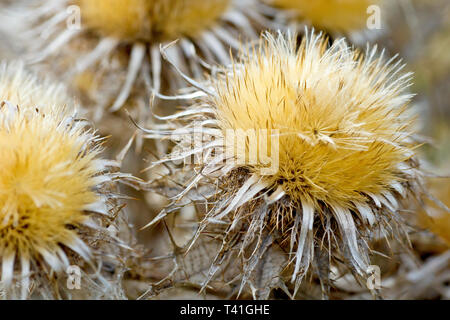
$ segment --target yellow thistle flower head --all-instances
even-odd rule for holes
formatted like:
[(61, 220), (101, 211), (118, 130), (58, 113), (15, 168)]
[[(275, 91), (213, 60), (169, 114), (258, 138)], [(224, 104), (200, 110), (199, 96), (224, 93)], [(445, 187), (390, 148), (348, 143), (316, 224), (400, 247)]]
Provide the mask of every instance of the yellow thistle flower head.
[(160, 162), (185, 159), (185, 166), (176, 177), (185, 176), (177, 183), (186, 187), (178, 196), (200, 201), (205, 196), (211, 206), (200, 225), (199, 233), (216, 224), (225, 225), (222, 255), (234, 247), (243, 254), (244, 282), (248, 281), (254, 264), (250, 264), (247, 254), (270, 242), (288, 251), (290, 257), (283, 268), (291, 266), (291, 279), (298, 284), (308, 270), (314, 256), (319, 254), (316, 249), (327, 254), (332, 262), (342, 261), (358, 275), (365, 277), (369, 263), (367, 244), (362, 240), (375, 234), (374, 230), (390, 229), (390, 224), (402, 223), (398, 213), (402, 207), (401, 200), (409, 193), (418, 193), (421, 178), (414, 152), (417, 146), (413, 139), (413, 117), (408, 106), (411, 96), (407, 91), (411, 74), (401, 74), (402, 66), (394, 58), (388, 61), (377, 54), (376, 48), (368, 50), (365, 55), (350, 48), (344, 40), (335, 41), (329, 48), (327, 39), (311, 32), (298, 46), (296, 37), (266, 34), (258, 48), (243, 53), (239, 61), (211, 76), (206, 85), (190, 80), (196, 89), (184, 97), (197, 100), (189, 109), (169, 118), (178, 120), (176, 130), (146, 132), (149, 138), (157, 138), (168, 135), (176, 144), (176, 148)]
[(107, 36), (111, 35), (127, 39), (143, 39), (149, 41), (172, 41), (185, 36), (196, 36), (198, 32), (209, 28), (226, 12), (232, 0), (214, 0), (210, 1), (192, 0), (103, 0), (96, 1), (76, 0), (81, 10), (83, 21), (90, 29), (97, 30)]
[[(263, 24), (269, 25), (261, 4), (256, 0), (124, 0), (65, 0), (48, 3), (43, 0), (39, 0), (30, 4), (17, 4), (17, 16), (16, 21), (21, 21), (19, 32), (27, 46), (29, 54), (26, 58), (32, 63), (43, 62), (53, 72), (61, 72), (61, 76), (68, 77), (75, 88), (88, 93), (87, 102), (94, 96), (93, 104), (102, 111), (106, 108), (113, 112), (119, 111), (125, 103), (140, 105), (142, 101), (147, 101), (150, 89), (157, 95), (167, 85), (170, 89), (179, 87), (182, 80), (161, 56), (161, 46), (169, 61), (192, 76), (201, 76), (204, 64), (196, 55), (197, 50), (203, 60), (209, 63), (229, 64), (229, 48), (239, 49), (239, 39), (258, 39), (257, 28)], [(79, 84), (80, 74), (83, 79), (87, 73), (88, 78), (93, 78), (92, 87), (85, 83)]]
[(113, 36), (127, 40), (148, 39), (151, 33), (150, 6), (157, 1), (137, 0), (100, 0), (96, 1), (82, 0), (75, 0), (74, 4), (79, 6), (82, 22), (88, 28), (107, 36)]
[(428, 184), (431, 191), (438, 196), (438, 198), (444, 201), (439, 205), (435, 202), (428, 201), (424, 207), (418, 212), (418, 222), (420, 226), (429, 230), (445, 242), (448, 248), (450, 245), (450, 213), (448, 209), (450, 206), (450, 183), (441, 179), (437, 180), (430, 180)]
[(311, 24), (312, 26), (332, 32), (345, 33), (362, 30), (366, 28), (369, 15), (368, 8), (373, 5), (378, 5), (382, 2), (379, 0), (316, 0), (312, 1), (308, 0), (270, 0), (270, 3), (281, 8), (294, 11), (302, 20)]
[[(112, 181), (108, 167), (115, 165), (100, 158), (99, 139), (92, 130), (86, 128), (86, 122), (75, 118), (75, 114), (63, 89), (46, 81), (42, 82), (33, 75), (26, 72), (20, 63), (7, 64), (0, 64), (0, 148), (0, 236), (1, 286), (14, 297), (19, 278), (22, 298), (28, 298), (30, 288), (58, 288), (57, 281), (64, 280), (67, 267), (77, 264), (85, 273), (89, 270), (86, 266), (108, 261), (97, 255), (97, 250), (102, 250), (104, 254), (114, 254), (114, 249), (102, 243), (108, 241), (115, 242), (104, 228), (115, 221), (109, 219), (109, 215), (113, 210), (114, 196), (108, 189)], [(43, 297), (60, 296), (58, 291), (39, 292)], [(102, 234), (104, 239), (95, 240)]]

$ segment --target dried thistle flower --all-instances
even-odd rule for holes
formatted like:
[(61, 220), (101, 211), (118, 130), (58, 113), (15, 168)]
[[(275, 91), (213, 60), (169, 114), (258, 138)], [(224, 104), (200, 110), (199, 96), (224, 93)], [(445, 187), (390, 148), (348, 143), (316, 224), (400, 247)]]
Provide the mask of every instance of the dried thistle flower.
[[(329, 47), (327, 38), (311, 33), (297, 47), (296, 37), (266, 34), (258, 48), (243, 53), (240, 60), (212, 75), (206, 84), (190, 80), (192, 90), (184, 97), (195, 100), (186, 110), (164, 119), (171, 120), (167, 131), (145, 130), (148, 138), (170, 138), (176, 145), (173, 151), (155, 164), (184, 160), (182, 169), (175, 169), (167, 179), (177, 181), (164, 189), (164, 179), (151, 182), (153, 187), (169, 194), (173, 203), (156, 217), (151, 224), (156, 223), (178, 208), (191, 203), (204, 204), (206, 209), (192, 243), (203, 234), (213, 235), (223, 242), (211, 267), (204, 287), (234, 254), (232, 265), (241, 267), (241, 289), (248, 283), (255, 297), (266, 297), (273, 287), (282, 286), (276, 279), (291, 280), (297, 290), (309, 270), (320, 278), (324, 289), (330, 285), (329, 276), (330, 265), (349, 268), (360, 281), (367, 277), (371, 239), (403, 232), (404, 222), (400, 214), (403, 199), (421, 197), (421, 174), (414, 150), (419, 146), (414, 140), (414, 118), (408, 105), (412, 96), (407, 91), (412, 74), (400, 74), (403, 67), (395, 57), (386, 62), (382, 54), (378, 57), (376, 48), (368, 49), (366, 55), (352, 49), (341, 39)], [(277, 254), (279, 274), (265, 275), (272, 280), (263, 283), (255, 278), (255, 270), (265, 271), (258, 263), (271, 254)]]
[(450, 183), (447, 181), (442, 181), (442, 178), (438, 180), (430, 180), (428, 184), (433, 193), (437, 195), (439, 199), (443, 199), (445, 201), (440, 206), (436, 204), (436, 202), (428, 201), (418, 213), (418, 222), (420, 226), (429, 230), (444, 241), (448, 248), (450, 245), (450, 213), (447, 208), (450, 204)]
[(78, 4), (83, 14), (85, 22), (90, 29), (96, 30), (106, 36), (113, 36), (120, 39), (155, 41), (172, 41), (175, 39), (186, 36), (191, 37), (213, 26), (223, 13), (227, 11), (231, 1), (227, 0), (203, 1), (196, 0), (186, 1), (158, 1), (136, 0), (127, 1), (119, 0), (108, 1), (102, 0), (93, 2), (88, 0), (78, 0)]
[[(100, 88), (93, 95), (97, 99), (96, 104), (111, 111), (118, 111), (137, 90), (144, 98), (150, 93), (146, 88), (159, 92), (165, 78), (170, 89), (180, 82), (162, 61), (160, 47), (177, 40), (179, 41), (167, 51), (167, 56), (183, 70), (196, 76), (201, 74), (202, 62), (197, 57), (194, 51), (199, 50), (202, 57), (210, 63), (216, 62), (225, 63), (229, 60), (228, 47), (237, 48), (241, 37), (257, 39), (256, 25), (267, 22), (261, 10), (263, 5), (254, 0), (212, 0), (208, 1), (190, 0), (58, 0), (56, 1), (36, 1), (33, 6), (28, 5), (26, 9), (26, 18), (21, 21), (30, 21), (24, 36), (39, 39), (31, 49), (31, 62), (48, 61), (55, 56), (67, 61), (62, 66), (63, 71), (75, 77), (75, 82), (79, 82), (78, 76), (88, 73), (88, 77), (93, 78), (95, 86)], [(76, 26), (78, 13), (81, 24)], [(68, 21), (74, 24), (68, 26)], [(77, 60), (73, 61), (74, 54)]]
[[(122, 298), (120, 279), (124, 271), (121, 254), (125, 260), (125, 244), (118, 238), (126, 233), (126, 225), (120, 213), (116, 182), (122, 175), (114, 171), (117, 166), (115, 162), (101, 159), (101, 139), (88, 126), (87, 122), (76, 118), (75, 110), (63, 87), (39, 79), (23, 69), (23, 63), (0, 64), (0, 144), (2, 151), (0, 155), (0, 247), (1, 275), (0, 289), (7, 298), (69, 298), (73, 297), (96, 298), (104, 296)], [(71, 290), (66, 285), (67, 276), (66, 271), (69, 266), (77, 266), (81, 274), (81, 291)]]

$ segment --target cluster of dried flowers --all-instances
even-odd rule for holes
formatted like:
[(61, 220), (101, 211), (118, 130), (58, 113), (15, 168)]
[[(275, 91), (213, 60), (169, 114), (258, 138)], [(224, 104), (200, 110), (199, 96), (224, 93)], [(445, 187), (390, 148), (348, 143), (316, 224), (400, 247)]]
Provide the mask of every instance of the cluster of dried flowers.
[[(366, 29), (368, 7), (375, 6), (382, 11), (389, 4), (381, 0), (310, 1), (306, 0), (37, 0), (32, 2), (20, 0), (3, 8), (0, 32), (15, 30), (24, 46), (23, 62), (2, 62), (0, 69), (0, 294), (3, 298), (92, 299), (159, 298), (176, 296), (184, 289), (225, 298), (410, 298), (433, 297), (449, 298), (448, 207), (432, 196), (418, 151), (423, 141), (418, 135), (416, 112), (410, 91), (412, 74), (405, 71), (401, 60), (372, 45), (361, 51), (346, 41), (381, 35)], [(136, 189), (158, 213), (153, 215), (126, 209), (121, 185)], [(136, 227), (129, 221), (139, 215), (150, 221), (147, 227), (160, 228), (160, 239), (138, 244)], [(125, 137), (128, 142), (113, 161), (103, 159), (104, 140), (93, 127), (97, 127), (112, 140)], [(142, 168), (146, 156), (143, 145), (156, 157), (140, 180), (138, 171), (125, 174), (123, 163), (136, 137), (139, 146), (131, 157), (131, 168)], [(429, 229), (445, 240), (441, 245), (432, 245), (412, 231), (418, 225)], [(388, 275), (383, 280), (383, 287), (368, 285), (375, 265)], [(80, 271), (81, 290), (71, 287), (68, 269)], [(420, 250), (435, 253), (426, 263), (413, 259)], [(155, 194), (163, 195), (167, 201), (153, 202)], [(175, 102), (184, 104), (181, 111), (174, 111)], [(60, 79), (65, 85), (56, 85), (50, 78)]]

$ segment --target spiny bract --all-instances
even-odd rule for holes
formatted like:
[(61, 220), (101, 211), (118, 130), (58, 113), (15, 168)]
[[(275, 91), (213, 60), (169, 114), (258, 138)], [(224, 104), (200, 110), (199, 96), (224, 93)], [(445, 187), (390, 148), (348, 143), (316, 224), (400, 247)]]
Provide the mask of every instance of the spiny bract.
[[(107, 185), (112, 183), (109, 168), (116, 166), (113, 162), (100, 159), (99, 139), (92, 130), (86, 127), (86, 121), (75, 119), (75, 110), (63, 88), (46, 81), (41, 82), (33, 75), (26, 72), (20, 63), (1, 63), (0, 68), (0, 181), (0, 256), (2, 268), (0, 289), (6, 290), (8, 297), (16, 297), (15, 288), (21, 288), (21, 298), (26, 298), (34, 294), (39, 294), (43, 297), (67, 297), (70, 293), (61, 294), (56, 288), (60, 285), (54, 283), (59, 275), (64, 274), (69, 265), (77, 265), (85, 272), (89, 271), (82, 266), (87, 263), (101, 267), (103, 261), (119, 266), (113, 246), (121, 242), (102, 228), (110, 225), (118, 226), (108, 214), (119, 210), (113, 206), (115, 196), (112, 190), (108, 191)], [(108, 257), (97, 256), (97, 250)], [(77, 255), (85, 261), (80, 262)], [(102, 290), (107, 291), (106, 285)]]
[[(279, 246), (290, 254), (280, 270), (290, 270), (290, 277), (297, 287), (314, 261), (319, 265), (313, 268), (326, 286), (328, 282), (327, 262), (338, 265), (342, 262), (360, 278), (366, 277), (369, 264), (369, 239), (404, 227), (401, 217), (402, 199), (409, 195), (420, 196), (421, 175), (415, 155), (413, 116), (408, 104), (412, 96), (407, 91), (411, 74), (401, 74), (402, 65), (394, 58), (386, 62), (373, 47), (364, 55), (350, 48), (342, 38), (328, 48), (328, 40), (319, 35), (307, 34), (298, 47), (295, 36), (266, 34), (257, 49), (242, 53), (241, 60), (213, 75), (206, 84), (190, 81), (196, 89), (185, 98), (195, 98), (196, 102), (183, 112), (168, 118), (177, 120), (168, 126), (169, 131), (147, 130), (147, 138), (170, 137), (176, 144), (175, 150), (155, 164), (185, 159), (185, 167), (170, 177), (185, 187), (178, 196), (172, 194), (173, 208), (164, 210), (152, 223), (157, 222), (188, 198), (197, 202), (208, 199), (208, 207), (197, 234), (222, 228), (223, 246), (212, 265), (208, 280), (219, 271), (227, 257), (238, 251), (243, 266), (242, 284), (250, 282), (250, 287), (258, 290), (258, 281), (253, 278), (258, 265), (253, 259), (261, 259), (269, 246)], [(263, 286), (279, 286), (278, 282)], [(161, 181), (154, 182), (160, 189)]]

